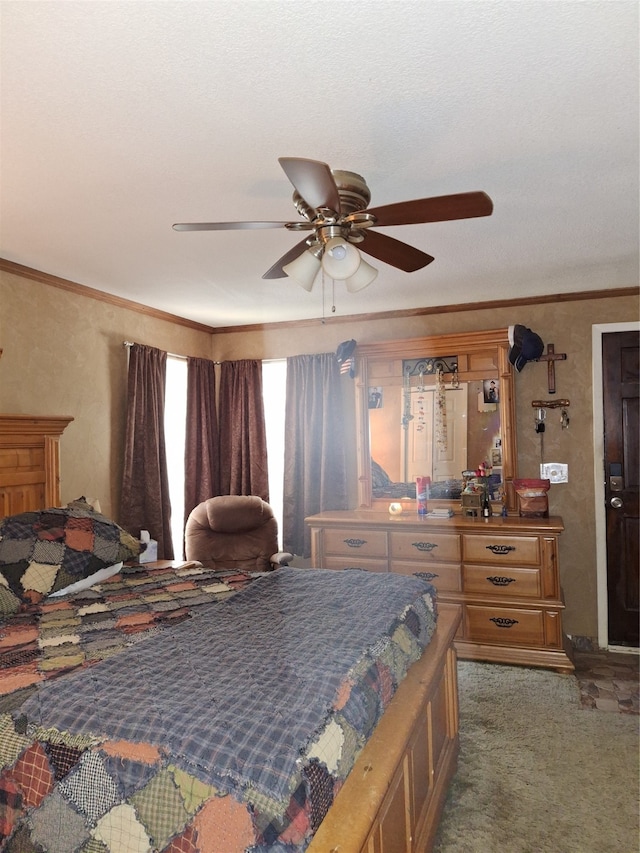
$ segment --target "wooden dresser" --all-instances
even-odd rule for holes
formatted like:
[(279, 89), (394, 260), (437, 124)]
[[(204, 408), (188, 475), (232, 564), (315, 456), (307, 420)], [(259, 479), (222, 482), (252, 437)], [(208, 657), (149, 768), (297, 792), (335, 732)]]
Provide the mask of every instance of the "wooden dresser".
[(392, 517), (385, 512), (366, 511), (328, 511), (305, 519), (311, 529), (312, 565), (328, 569), (360, 568), (366, 570), (409, 574), (424, 573), (437, 589), (440, 601), (462, 605), (463, 617), (456, 638), (456, 648), (461, 658), (553, 668), (562, 672), (572, 671), (574, 667), (569, 655), (569, 646), (562, 628), (563, 599), (559, 581), (558, 540), (564, 528), (561, 518), (531, 519), (516, 517), (495, 517), (488, 519), (458, 516), (443, 519), (419, 518), (411, 512)]

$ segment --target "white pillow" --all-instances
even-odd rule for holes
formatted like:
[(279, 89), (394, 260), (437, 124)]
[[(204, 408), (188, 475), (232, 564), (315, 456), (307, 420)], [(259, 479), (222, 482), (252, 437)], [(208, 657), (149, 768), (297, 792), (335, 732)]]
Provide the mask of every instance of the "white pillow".
[(71, 593), (76, 593), (90, 587), (107, 579), (117, 573), (122, 569), (123, 563), (120, 562), (113, 565), (102, 568), (90, 576), (73, 583), (62, 589), (50, 594), (48, 597), (57, 597)]

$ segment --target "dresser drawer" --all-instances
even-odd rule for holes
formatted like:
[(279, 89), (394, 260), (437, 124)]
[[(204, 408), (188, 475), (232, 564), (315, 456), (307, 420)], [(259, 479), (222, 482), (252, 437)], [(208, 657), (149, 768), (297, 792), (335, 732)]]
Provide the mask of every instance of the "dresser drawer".
[(325, 557), (323, 568), (336, 570), (353, 569), (357, 569), (375, 572), (388, 572), (388, 564), (386, 559), (382, 560), (378, 560), (371, 558), (361, 558), (359, 554), (355, 554), (350, 557), (352, 558), (331, 556)]
[(463, 588), (465, 593), (480, 595), (486, 597), (524, 597), (539, 598), (541, 594), (541, 585), (540, 570), (535, 568), (510, 567), (505, 571), (501, 571), (499, 567), (464, 565), (463, 570)]
[(460, 565), (432, 562), (427, 565), (422, 565), (416, 562), (400, 561), (391, 561), (391, 571), (398, 574), (411, 575), (419, 572), (441, 592), (460, 592), (462, 587)]
[(325, 529), (323, 535), (323, 547), (325, 555), (356, 555), (360, 557), (387, 557), (387, 535), (385, 531), (375, 530), (363, 530), (362, 528), (338, 529)]
[(482, 563), (488, 563), (495, 566), (506, 565), (539, 565), (541, 560), (539, 537), (508, 536), (485, 534), (464, 534), (463, 539), (463, 558), (465, 562)]
[(543, 610), (506, 607), (502, 608), (467, 604), (465, 608), (465, 639), (469, 641), (512, 646), (543, 647), (545, 642)]
[(420, 560), (441, 562), (448, 561), (459, 562), (461, 557), (460, 538), (457, 534), (431, 533), (426, 529), (410, 532), (392, 531), (390, 535), (390, 551), (392, 560)]

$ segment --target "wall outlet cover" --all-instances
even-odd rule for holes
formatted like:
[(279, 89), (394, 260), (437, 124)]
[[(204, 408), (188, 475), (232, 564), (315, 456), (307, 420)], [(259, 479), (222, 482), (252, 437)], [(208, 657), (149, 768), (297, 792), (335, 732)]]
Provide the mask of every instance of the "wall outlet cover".
[(542, 479), (549, 479), (551, 483), (568, 483), (568, 465), (563, 463), (544, 463), (540, 465), (540, 474)]

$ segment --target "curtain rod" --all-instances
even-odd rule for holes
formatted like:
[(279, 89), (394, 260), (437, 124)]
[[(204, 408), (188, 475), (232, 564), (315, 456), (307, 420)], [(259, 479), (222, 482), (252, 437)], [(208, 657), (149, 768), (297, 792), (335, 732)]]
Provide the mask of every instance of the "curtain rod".
[[(189, 357), (172, 353), (167, 353), (167, 356), (174, 358), (185, 360)], [(123, 346), (129, 348), (133, 346), (135, 342), (125, 340), (123, 342)], [(217, 361), (213, 361), (214, 365), (219, 365), (223, 362)]]

